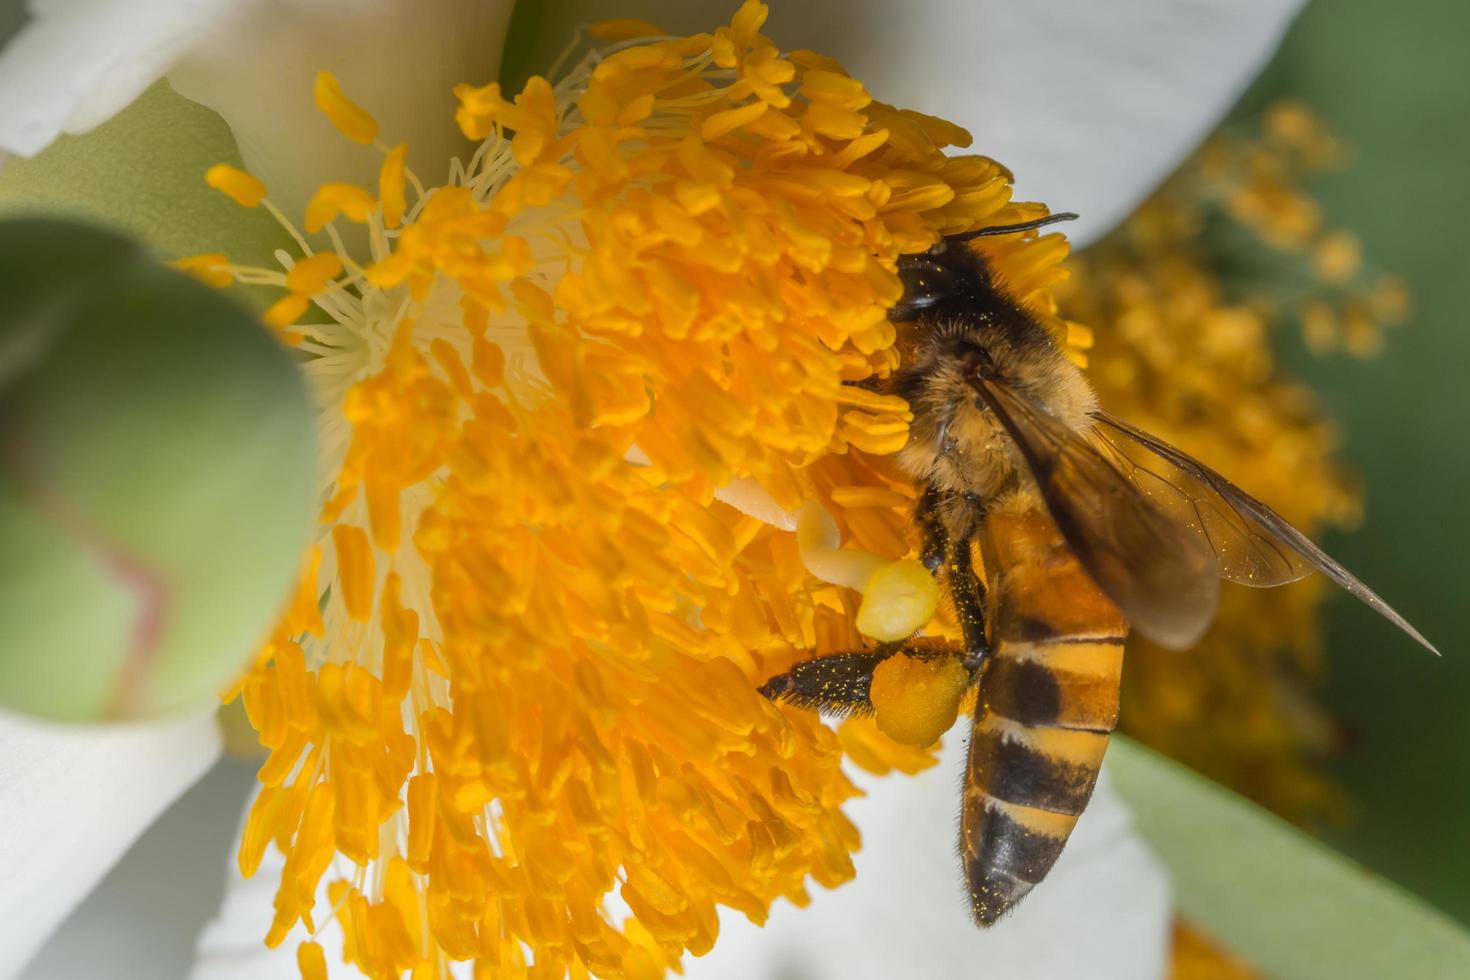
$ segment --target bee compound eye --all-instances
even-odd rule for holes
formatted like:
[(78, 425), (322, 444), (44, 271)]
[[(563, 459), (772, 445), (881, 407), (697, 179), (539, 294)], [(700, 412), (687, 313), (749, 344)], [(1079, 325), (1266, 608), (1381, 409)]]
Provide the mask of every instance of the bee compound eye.
[(897, 270), (904, 289), (900, 302), (890, 311), (890, 319), (907, 319), (946, 300), (956, 292), (958, 282), (954, 270), (925, 253), (901, 257)]

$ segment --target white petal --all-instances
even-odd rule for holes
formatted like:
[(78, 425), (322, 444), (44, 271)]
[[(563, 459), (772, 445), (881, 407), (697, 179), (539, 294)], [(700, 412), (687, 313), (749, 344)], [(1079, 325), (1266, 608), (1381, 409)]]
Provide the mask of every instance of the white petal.
[(241, 4), (238, 0), (79, 0), (33, 0), (29, 5), (31, 19), (0, 53), (0, 148), (24, 156), (35, 155), (62, 132), (83, 133), (118, 112), (165, 72), (214, 25)]
[(1091, 802), (1051, 874), (1007, 918), (988, 930), (979, 930), (971, 920), (956, 849), (955, 824), (960, 802), (957, 782), (965, 761), (963, 740), (957, 730), (949, 735), (939, 764), (913, 778), (858, 776), (856, 780), (868, 795), (846, 808), (864, 836), (854, 881), (832, 891), (814, 889), (811, 904), (803, 910), (781, 901), (764, 927), (756, 927), (739, 914), (722, 914), (720, 939), (707, 957), (684, 960), (690, 980), (744, 977), (800, 977), (804, 980), (843, 980), (854, 977), (991, 977), (1009, 980), (1151, 980), (1165, 976), (1172, 919), (1168, 882), (1160, 865), (1133, 830), (1130, 816), (1108, 784), (1106, 767)]
[[(808, 48), (836, 58), (883, 101), (947, 118), (969, 128), (976, 140), (973, 150), (999, 159), (1016, 173), (1018, 196), (1083, 215), (1067, 232), (1079, 244), (1097, 238), (1129, 213), (1220, 120), (1275, 47), (1301, 0), (916, 0), (805, 0), (775, 4), (765, 30), (783, 49)], [(732, 3), (725, 0), (624, 0), (616, 15), (643, 18), (674, 32), (709, 30), (728, 20)], [(567, 42), (573, 25), (611, 16), (598, 0), (548, 0), (533, 64), (543, 71)]]
[(14, 976), (53, 930), (157, 816), (204, 773), (220, 751), (219, 735), (212, 713), (152, 723), (112, 727), (65, 727), (49, 725), (0, 712), (0, 895), (0, 977)]
[(327, 181), (349, 181), (374, 189), (383, 154), (343, 137), (315, 107), (312, 84), (319, 69), (334, 72), (348, 97), (380, 122), (380, 140), (390, 146), (407, 141), (410, 166), (432, 185), (445, 183), (451, 158), (468, 148), (454, 124), (452, 86), (463, 81), (481, 84), (496, 78), (513, 0), (266, 0), (254, 4), (224, 34), (210, 37), (169, 78), (180, 93), (218, 111), (233, 128), (247, 169), (266, 183), (273, 197), (296, 220), (314, 188)]
[[(240, 841), (237, 835), (226, 874), (225, 896), (217, 914), (200, 935), (193, 969), (187, 980), (300, 980), (296, 951), (299, 944), (310, 937), (299, 922), (280, 946), (271, 950), (262, 942), (272, 923), (274, 897), (284, 865), (284, 856), (275, 846), (268, 847), (257, 873), (248, 880), (241, 877), (234, 857)], [(320, 882), (315, 916), (320, 928), (315, 940), (323, 946), (329, 964), (340, 963), (344, 937), (335, 916), (329, 914), (328, 884), (336, 878), (351, 878), (356, 868), (339, 857), (336, 868), (329, 869)], [(462, 979), (469, 970), (457, 966), (449, 971), (450, 980)], [(330, 971), (334, 977), (344, 968), (332, 966)]]
[(224, 889), (227, 852), (234, 837), (243, 802), (256, 786), (256, 765), (225, 756), (168, 809), (147, 830), (85, 900), (61, 924), (22, 975), (21, 980), (58, 980), (76, 978), (106, 978), (110, 980), (154, 980), (183, 977), (189, 969), (200, 930), (217, 908)]
[[(218, 913), (200, 935), (194, 967), (188, 980), (299, 980), (296, 947), (307, 938), (300, 924), (277, 949), (267, 949), (263, 940), (272, 925), (274, 896), (284, 864), (284, 857), (275, 846), (269, 847), (256, 874), (248, 879), (242, 878), (235, 860), (239, 842), (238, 833), (227, 866), (225, 894)], [(324, 920), (320, 941), (327, 952), (329, 963), (335, 962), (341, 950), (341, 934), (334, 918), (324, 913), (330, 907), (324, 886), (333, 877), (330, 870), (323, 878), (318, 894), (319, 919)]]

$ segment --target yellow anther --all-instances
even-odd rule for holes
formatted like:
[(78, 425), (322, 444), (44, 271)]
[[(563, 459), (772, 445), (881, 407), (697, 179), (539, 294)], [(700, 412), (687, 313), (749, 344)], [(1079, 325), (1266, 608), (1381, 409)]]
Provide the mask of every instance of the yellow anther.
[(216, 288), (223, 288), (229, 286), (234, 278), (228, 267), (228, 258), (222, 253), (214, 252), (185, 257), (171, 262), (172, 266), (188, 273), (206, 284)]
[(407, 144), (399, 144), (387, 154), (380, 171), (379, 182), (379, 196), (381, 201), (384, 227), (390, 229), (396, 228), (400, 225), (407, 206), (405, 193)]
[(873, 673), (870, 692), (878, 728), (897, 742), (918, 747), (927, 747), (939, 739), (953, 724), (969, 680), (969, 673), (958, 659), (951, 657), (923, 659), (899, 653), (884, 661)]
[(298, 966), (303, 980), (327, 980), (328, 976), (325, 957), (323, 948), (317, 942), (305, 942), (298, 947), (297, 954)]
[(344, 136), (363, 144), (370, 144), (377, 138), (378, 124), (372, 116), (347, 98), (335, 76), (330, 71), (322, 70), (315, 76), (314, 95), (317, 107)]
[(375, 579), (375, 564), (374, 553), (366, 533), (362, 528), (350, 525), (338, 524), (332, 528), (332, 538), (338, 556), (342, 598), (348, 615), (357, 621), (366, 622), (370, 618), (373, 602), (373, 590)]
[(896, 641), (908, 637), (931, 620), (938, 605), (938, 587), (933, 577), (920, 562), (908, 558), (884, 564), (873, 572), (863, 589), (863, 601), (854, 622), (860, 632), (881, 641)]
[(261, 181), (244, 171), (226, 164), (216, 164), (206, 172), (205, 181), (211, 187), (224, 193), (241, 206), (252, 208), (258, 206), (267, 194), (267, 188)]
[(267, 325), (278, 330), (294, 324), (302, 315), (310, 304), (307, 297), (299, 295), (293, 293), (279, 300), (266, 310), (262, 318)]
[(377, 208), (377, 201), (366, 191), (354, 185), (343, 183), (329, 183), (321, 186), (313, 196), (306, 209), (305, 222), (308, 232), (316, 233), (340, 214), (355, 222), (365, 223)]
[(766, 103), (754, 102), (739, 107), (714, 113), (701, 123), (701, 137), (708, 141), (715, 140), (755, 120), (765, 113), (768, 107)]
[(511, 107), (511, 103), (503, 100), (498, 82), (478, 87), (462, 83), (454, 88), (453, 93), (460, 103), (456, 110), (455, 119), (465, 136), (472, 140), (482, 140), (492, 132), (500, 114)]
[(343, 271), (343, 262), (336, 253), (324, 252), (312, 255), (297, 262), (287, 274), (286, 285), (291, 292), (303, 296), (313, 296)]

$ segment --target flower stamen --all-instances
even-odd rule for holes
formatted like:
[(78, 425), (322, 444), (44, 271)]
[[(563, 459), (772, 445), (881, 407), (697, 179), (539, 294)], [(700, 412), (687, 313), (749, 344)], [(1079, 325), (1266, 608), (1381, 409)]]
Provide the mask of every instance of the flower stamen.
[[(855, 791), (840, 768), (842, 743), (816, 719), (768, 704), (755, 689), (798, 656), (908, 637), (933, 621), (938, 592), (908, 533), (912, 488), (888, 458), (907, 441), (908, 405), (855, 384), (893, 372), (899, 255), (925, 250), (943, 234), (1020, 217), (1005, 169), (985, 158), (942, 153), (969, 138), (952, 125), (883, 105), (825, 59), (783, 54), (758, 33), (766, 8), (751, 1), (717, 35), (630, 40), (591, 56), (555, 85), (537, 77), (509, 100), (496, 85), (457, 87), (459, 126), (480, 145), (444, 186), (424, 189), (406, 166), (406, 147), (386, 148), (376, 190), (328, 184), (312, 198), (304, 223), (333, 246), (315, 253), (291, 225), (303, 255), (274, 270), (229, 267), (235, 279), (286, 288), (270, 319), (297, 336), (318, 401), (322, 464), (320, 557), (240, 692), (270, 756), (241, 847), (241, 869), (252, 872), (272, 840), (288, 851), (270, 942), (310, 920), (333, 859), (328, 894), (352, 963), (375, 978), (476, 958), (493, 969), (648, 977), (715, 942), (720, 904), (762, 920), (772, 900), (849, 878), (856, 833), (839, 808)], [(983, 243), (1022, 298), (1045, 319), (1059, 248), (1035, 239)], [(317, 80), (317, 104), (349, 139), (376, 144), (376, 125), (325, 72)], [(862, 739), (863, 764), (921, 767), (917, 752), (874, 733)], [(340, 217), (364, 225), (371, 255), (354, 258), (333, 223)], [(229, 176), (220, 188), (271, 208), (265, 195)], [(220, 260), (196, 256), (194, 268), (217, 277)], [(603, 901), (615, 888), (629, 912), (613, 913)]]

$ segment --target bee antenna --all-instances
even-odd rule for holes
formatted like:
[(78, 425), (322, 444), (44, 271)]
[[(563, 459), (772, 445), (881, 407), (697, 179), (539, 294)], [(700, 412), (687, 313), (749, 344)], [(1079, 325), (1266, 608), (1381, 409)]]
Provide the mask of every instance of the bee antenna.
[(946, 242), (965, 242), (979, 237), (1010, 234), (1028, 231), (1061, 222), (1075, 220), (1080, 216), (1075, 213), (1060, 212), (1030, 221), (1016, 224), (993, 226), (943, 237)]

